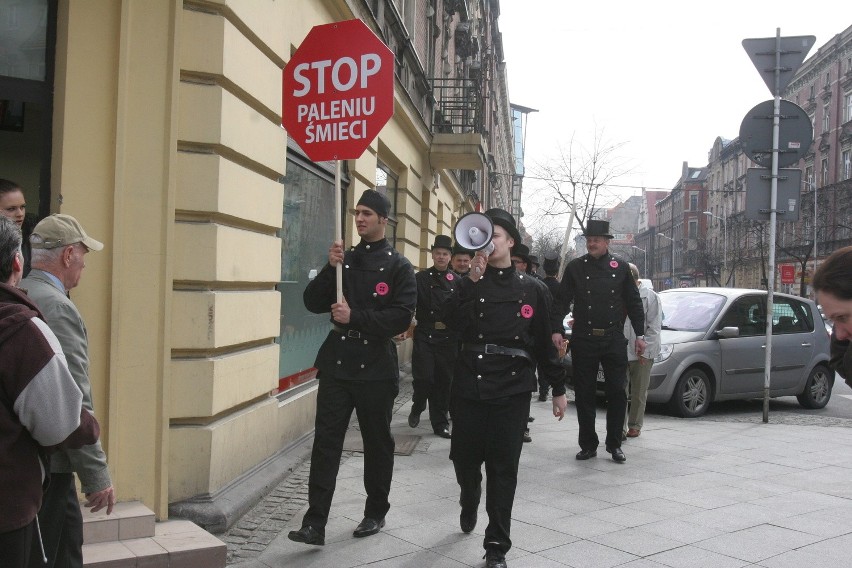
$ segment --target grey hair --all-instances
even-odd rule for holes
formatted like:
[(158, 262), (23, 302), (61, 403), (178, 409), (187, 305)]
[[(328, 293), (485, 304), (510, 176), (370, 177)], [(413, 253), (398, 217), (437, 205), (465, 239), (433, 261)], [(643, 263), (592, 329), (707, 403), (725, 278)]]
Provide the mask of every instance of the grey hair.
[[(40, 266), (52, 266), (60, 257), (65, 247), (56, 247), (51, 249), (39, 248), (33, 247), (31, 251), (31, 264), (33, 267)], [(40, 244), (44, 242), (44, 240), (39, 234), (32, 234), (29, 239), (31, 244)]]
[(15, 222), (0, 214), (0, 282), (6, 283), (10, 278), (12, 274), (15, 255), (21, 251), (22, 238), (22, 234), (20, 229)]

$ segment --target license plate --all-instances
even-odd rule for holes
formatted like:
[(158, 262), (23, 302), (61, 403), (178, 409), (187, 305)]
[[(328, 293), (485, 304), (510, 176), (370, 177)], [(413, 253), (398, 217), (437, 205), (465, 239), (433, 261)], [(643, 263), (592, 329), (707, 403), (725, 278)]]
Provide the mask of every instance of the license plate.
[(601, 383), (605, 382), (605, 378), (604, 371), (600, 366), (597, 372), (597, 382)]

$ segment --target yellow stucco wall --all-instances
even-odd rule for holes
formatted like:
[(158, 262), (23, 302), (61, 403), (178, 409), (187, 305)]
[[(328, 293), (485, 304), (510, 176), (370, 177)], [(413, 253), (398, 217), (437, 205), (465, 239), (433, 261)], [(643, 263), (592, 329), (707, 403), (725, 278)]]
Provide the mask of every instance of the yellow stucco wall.
[[(89, 233), (106, 244), (104, 251), (89, 255), (82, 284), (71, 293), (86, 321), (89, 333), (93, 395), (119, 500), (139, 499), (165, 519), (169, 502), (218, 491), (312, 429), (316, 391), (310, 389), (282, 402), (267, 394), (277, 387), (281, 296), (274, 288), (280, 276), (282, 205), (288, 187), (278, 181), (286, 173), (286, 134), (280, 126), (281, 68), (313, 25), (350, 17), (342, 0), (215, 0), (203, 2), (168, 0), (59, 0), (52, 161), (52, 210), (76, 215)], [(362, 158), (349, 161), (348, 205), (353, 206), (362, 191), (374, 187), (377, 159), (389, 165), (399, 177), (397, 248), (421, 269), (431, 262), (427, 251), (436, 234), (449, 234), (462, 204), (453, 176), (441, 171), (436, 179), (429, 163), (429, 137), (397, 87), (396, 114)], [(350, 217), (344, 234), (349, 244), (358, 240)]]

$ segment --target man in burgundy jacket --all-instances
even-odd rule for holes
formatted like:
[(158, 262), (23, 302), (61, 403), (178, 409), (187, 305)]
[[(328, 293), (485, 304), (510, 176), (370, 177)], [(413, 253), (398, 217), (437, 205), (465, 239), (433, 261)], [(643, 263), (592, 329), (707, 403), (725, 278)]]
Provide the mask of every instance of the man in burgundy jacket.
[(38, 538), (37, 513), (41, 504), (43, 489), (49, 481), (48, 453), (58, 448), (77, 448), (94, 442), (99, 437), (99, 425), (93, 416), (82, 407), (82, 394), (70, 373), (57, 339), (43, 320), (37, 308), (16, 286), (22, 277), (24, 261), (21, 251), (21, 231), (13, 222), (0, 215), (0, 512), (0, 548), (5, 568), (24, 568), (28, 567), (33, 536)]

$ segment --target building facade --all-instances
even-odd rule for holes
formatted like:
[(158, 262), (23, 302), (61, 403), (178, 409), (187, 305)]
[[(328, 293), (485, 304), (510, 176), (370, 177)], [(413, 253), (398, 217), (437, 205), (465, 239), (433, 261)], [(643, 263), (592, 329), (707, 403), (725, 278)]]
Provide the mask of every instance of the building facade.
[[(244, 498), (231, 493), (238, 481), (253, 475), (273, 478), (282, 452), (308, 435), (313, 427), (316, 385), (311, 370), (316, 349), (329, 329), (328, 316), (307, 313), (300, 298), (308, 281), (325, 263), (336, 223), (341, 223), (347, 245), (357, 239), (351, 211), (364, 189), (384, 191), (393, 203), (388, 238), (417, 268), (427, 266), (429, 246), (437, 234), (449, 234), (460, 215), (477, 208), (513, 206), (514, 142), (497, 0), (158, 0), (36, 0), (26, 3), (0, 0), (0, 20), (6, 23), (0, 71), (0, 177), (16, 180), (24, 189), (33, 221), (54, 211), (74, 215), (107, 249), (87, 257), (87, 272), (72, 296), (86, 319), (89, 332), (93, 394), (111, 470), (121, 500), (141, 500), (163, 520), (172, 511), (200, 511), (210, 526), (221, 529)], [(343, 163), (343, 219), (333, 219), (334, 164), (310, 162), (281, 127), (282, 69), (313, 25), (361, 18), (396, 55), (394, 116), (361, 158)]]

